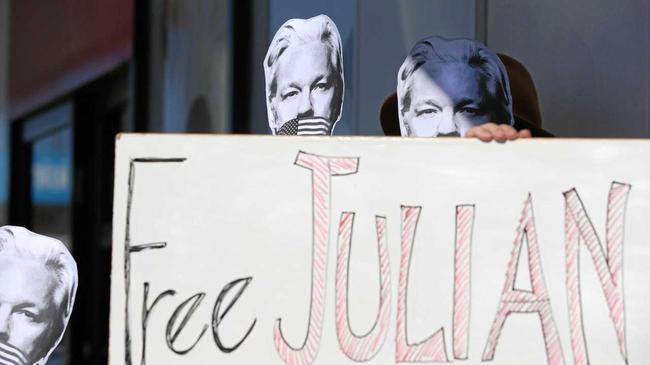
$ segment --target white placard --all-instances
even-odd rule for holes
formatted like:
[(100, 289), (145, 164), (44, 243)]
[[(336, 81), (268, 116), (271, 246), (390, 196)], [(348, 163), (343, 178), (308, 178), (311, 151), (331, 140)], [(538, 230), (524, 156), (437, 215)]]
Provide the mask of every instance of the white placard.
[(650, 356), (650, 183), (650, 142), (638, 140), (522, 140), (501, 144), (455, 139), (433, 139), (144, 135), (121, 135), (117, 142), (115, 182), (110, 350), (110, 364), (327, 364), (421, 362), (447, 362), (469, 364), (644, 364)]

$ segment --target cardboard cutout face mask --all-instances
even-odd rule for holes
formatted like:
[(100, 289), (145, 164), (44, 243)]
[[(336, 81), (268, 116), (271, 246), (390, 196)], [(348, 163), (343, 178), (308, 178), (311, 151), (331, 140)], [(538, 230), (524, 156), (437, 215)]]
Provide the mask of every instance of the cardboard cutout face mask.
[(415, 45), (399, 70), (397, 93), (401, 136), (435, 137), (440, 136), (464, 136), (470, 128), (489, 122), (514, 124), (507, 73), (504, 66), (496, 55), (479, 42), (465, 39), (448, 40), (440, 37), (430, 37), (422, 40)]
[(61, 340), (72, 310), (78, 280), (76, 264), (68, 251), (60, 241), (33, 233), (21, 227), (4, 226), (0, 230), (0, 363), (35, 364), (44, 364), (52, 352)]
[[(340, 117), (344, 91), (343, 70), (340, 35), (333, 21), (324, 14), (308, 19), (291, 19), (284, 24), (275, 35), (265, 58), (264, 65), (266, 84), (267, 107), (269, 126), (273, 134), (301, 134), (298, 125), (308, 125), (299, 121), (316, 118), (309, 123), (326, 124), (303, 134), (311, 134), (330, 135)], [(288, 127), (283, 126), (291, 121)]]

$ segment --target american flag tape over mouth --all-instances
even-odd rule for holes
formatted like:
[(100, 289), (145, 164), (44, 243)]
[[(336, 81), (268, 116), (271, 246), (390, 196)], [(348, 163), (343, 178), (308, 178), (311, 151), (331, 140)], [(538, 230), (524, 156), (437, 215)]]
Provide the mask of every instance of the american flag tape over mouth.
[(299, 135), (310, 136), (308, 135), (317, 136), (330, 135), (331, 131), (331, 124), (327, 119), (320, 117), (309, 117), (307, 118), (295, 118), (283, 124), (281, 128), (278, 132), (278, 135)]
[(0, 365), (27, 365), (26, 356), (17, 348), (9, 344), (4, 342), (0, 342)]

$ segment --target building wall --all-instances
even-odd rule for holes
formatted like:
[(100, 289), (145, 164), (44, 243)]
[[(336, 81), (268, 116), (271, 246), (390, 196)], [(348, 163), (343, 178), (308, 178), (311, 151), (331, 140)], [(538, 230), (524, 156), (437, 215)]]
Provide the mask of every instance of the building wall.
[(8, 194), (9, 152), (9, 148), (7, 100), (8, 74), (8, 52), (9, 26), (9, 1), (0, 1), (0, 225), (7, 224), (7, 210)]
[(539, 1), (489, 0), (487, 14), (487, 44), (492, 49), (515, 57), (527, 67), (535, 80), (541, 104), (544, 127), (559, 137), (650, 137), (650, 82), (649, 75), (650, 21), (649, 2), (636, 0), (551, 0)]
[(151, 112), (149, 123), (151, 132), (208, 132), (221, 133), (231, 131), (232, 76), (231, 51), (231, 1), (200, 0), (196, 1), (171, 0), (151, 2), (151, 27), (150, 93)]
[[(650, 19), (648, 2), (636, 0), (549, 0), (540, 2), (505, 0), (336, 0), (328, 2), (313, 0), (255, 0), (251, 71), (250, 130), (255, 133), (268, 134), (264, 96), (264, 81), (261, 63), (271, 38), (281, 23), (292, 17), (308, 17), (324, 13), (335, 19), (343, 39), (346, 89), (342, 118), (335, 131), (336, 135), (382, 135), (377, 115), (383, 100), (395, 90), (397, 71), (408, 51), (417, 40), (428, 35), (475, 38), (486, 42), (493, 50), (515, 57), (528, 67), (537, 85), (545, 128), (560, 137), (646, 137), (650, 135), (649, 104), (649, 69)], [(151, 109), (153, 130), (185, 131), (197, 92), (206, 96), (211, 131), (229, 131), (232, 121), (232, 80), (228, 78), (232, 53), (227, 40), (229, 11), (226, 1), (202, 0), (190, 6), (179, 0), (153, 3), (161, 13), (153, 18), (162, 20), (152, 33), (154, 59), (161, 63), (153, 72), (151, 89), (155, 107)], [(210, 47), (198, 47), (199, 42)]]
[(265, 83), (265, 78), (262, 65), (265, 57), (268, 45), (276, 29), (270, 29), (270, 5), (269, 0), (253, 0), (253, 17), (251, 53), (251, 78), (248, 86), (251, 91), (250, 110), (250, 132), (256, 134), (268, 134), (269, 130), (267, 118)]
[[(378, 120), (379, 108), (385, 97), (395, 90), (395, 74), (412, 44), (423, 36), (435, 34), (450, 37), (466, 37), (484, 40), (491, 49), (517, 58), (529, 69), (537, 86), (545, 128), (561, 137), (650, 137), (650, 57), (650, 13), (648, 1), (630, 0), (521, 1), (511, 0), (370, 0), (358, 0), (344, 6), (357, 14), (351, 19), (344, 19), (331, 12), (351, 46), (344, 50), (344, 57), (354, 63), (345, 69), (350, 88), (345, 100), (342, 124), (336, 131), (343, 134), (382, 135)], [(286, 18), (290, 15), (314, 15), (324, 9), (324, 5), (313, 5), (311, 1), (273, 0), (271, 4), (271, 18)], [(279, 26), (279, 19), (271, 19), (271, 28)], [(254, 130), (264, 132), (265, 120)], [(283, 10), (273, 12), (274, 7)]]
[(19, 1), (1, 1), (9, 4), (11, 13), (10, 52), (9, 58), (11, 79), (9, 85), (10, 119), (21, 118), (51, 102), (72, 92), (112, 70), (130, 59), (132, 50), (133, 0), (77, 0), (55, 1), (21, 0)]

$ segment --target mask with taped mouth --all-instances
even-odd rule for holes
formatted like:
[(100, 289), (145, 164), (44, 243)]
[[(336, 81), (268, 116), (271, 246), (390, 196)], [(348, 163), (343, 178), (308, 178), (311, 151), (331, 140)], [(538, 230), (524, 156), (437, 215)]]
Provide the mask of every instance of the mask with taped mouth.
[(0, 342), (0, 365), (28, 365), (26, 357), (21, 350), (14, 346), (5, 342)]

